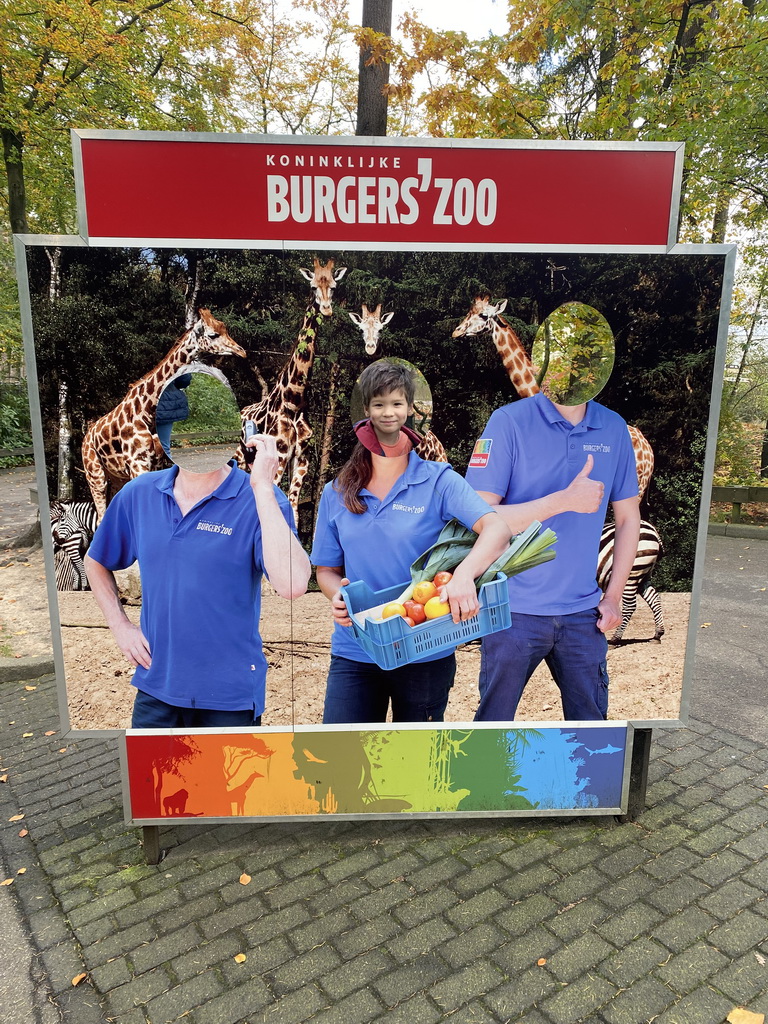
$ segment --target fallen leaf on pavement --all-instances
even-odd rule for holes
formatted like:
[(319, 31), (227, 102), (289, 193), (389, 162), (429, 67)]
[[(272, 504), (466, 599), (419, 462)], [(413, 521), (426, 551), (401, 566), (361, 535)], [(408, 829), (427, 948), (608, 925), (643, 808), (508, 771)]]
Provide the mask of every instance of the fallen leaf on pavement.
[(544, 966), (547, 962), (546, 958), (539, 958), (537, 961), (537, 965), (540, 966)]
[(8, 819), (10, 823), (11, 822), (22, 820), (25, 816), (23, 813), (18, 813), (20, 814), (15, 815)]
[(240, 884), (245, 885), (249, 884), (251, 880), (251, 876), (245, 873), (242, 873), (239, 879)]
[(755, 951), (754, 955), (758, 962), (762, 966), (766, 966), (766, 957), (759, 952)]
[(38, 688), (35, 686), (30, 686), (28, 685), (24, 687), (26, 691), (34, 691)]
[(0, 777), (0, 782), (5, 783), (7, 782), (8, 776), (9, 775), (5, 774), (1, 776)]
[(72, 978), (72, 983), (71, 981), (72, 986), (77, 986), (87, 977), (87, 973), (81, 973)]
[(21, 868), (17, 870), (17, 874), (20, 875), (22, 875), (26, 873), (27, 869), (25, 868)]
[(247, 958), (245, 954), (241, 953), (235, 955), (233, 959), (237, 963), (244, 963)]
[(713, 623), (709, 622), (707, 622), (701, 624), (700, 628), (708, 628)]
[(764, 1014), (751, 1012), (740, 1007), (736, 1007), (727, 1015), (727, 1021), (731, 1024), (764, 1024), (765, 1018)]
[(67, 751), (67, 749), (65, 746), (64, 748), (60, 748), (58, 752), (61, 753), (63, 753)]
[(14, 880), (13, 878), (9, 878), (0, 882), (0, 886), (8, 886), (12, 884)]
[(34, 736), (34, 732), (27, 732), (22, 734), (22, 738), (29, 738)]
[(55, 735), (55, 731), (53, 730), (49, 730), (51, 731), (47, 731), (43, 734), (47, 737), (50, 736)]
[(23, 838), (27, 836), (29, 833), (27, 829), (23, 829), (19, 831), (18, 836)]

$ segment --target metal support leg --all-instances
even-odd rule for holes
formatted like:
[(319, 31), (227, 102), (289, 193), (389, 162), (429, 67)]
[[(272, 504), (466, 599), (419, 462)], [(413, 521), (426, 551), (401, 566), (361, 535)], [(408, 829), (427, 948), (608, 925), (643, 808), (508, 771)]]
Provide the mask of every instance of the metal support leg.
[(160, 862), (162, 853), (160, 846), (159, 826), (142, 826), (143, 840), (146, 862), (154, 866)]
[(627, 814), (618, 816), (618, 820), (623, 823), (635, 821), (645, 808), (652, 734), (652, 729), (635, 729), (634, 733), (630, 772), (630, 779)]

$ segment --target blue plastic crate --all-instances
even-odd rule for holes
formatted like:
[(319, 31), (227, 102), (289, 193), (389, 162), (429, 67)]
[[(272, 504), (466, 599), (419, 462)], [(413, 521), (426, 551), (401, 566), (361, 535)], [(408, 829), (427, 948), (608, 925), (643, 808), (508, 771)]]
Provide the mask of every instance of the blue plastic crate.
[(407, 582), (379, 591), (374, 591), (363, 581), (354, 582), (341, 589), (352, 623), (351, 629), (355, 638), (365, 652), (383, 669), (393, 669), (443, 651), (447, 652), (468, 641), (510, 627), (510, 617), (507, 578), (499, 572), (496, 580), (482, 585), (479, 594), (480, 609), (477, 617), (455, 624), (449, 614), (411, 628), (400, 615), (381, 621), (366, 620), (363, 626), (354, 620), (354, 615), (397, 599), (408, 586)]

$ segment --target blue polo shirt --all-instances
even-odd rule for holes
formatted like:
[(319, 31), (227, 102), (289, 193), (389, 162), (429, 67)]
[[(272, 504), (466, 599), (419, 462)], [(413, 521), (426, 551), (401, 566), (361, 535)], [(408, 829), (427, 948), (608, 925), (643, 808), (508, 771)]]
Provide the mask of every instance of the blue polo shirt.
[[(129, 482), (113, 497), (95, 534), (88, 555), (110, 570), (124, 569), (138, 559), (142, 583), (141, 628), (149, 643), (152, 661), (150, 669), (136, 668), (133, 678), (135, 687), (173, 706), (223, 710), (254, 709), (256, 716), (264, 710), (267, 665), (259, 633), (260, 586), (263, 569), (261, 528), (248, 475), (230, 463), (231, 471), (215, 492), (198, 503), (183, 517), (172, 491), (178, 468), (143, 474)], [(286, 522), (293, 528), (293, 515), (286, 496), (274, 488)]]
[(550, 400), (540, 393), (500, 408), (492, 414), (480, 440), (476, 444), (465, 479), (476, 489), (500, 495), (502, 504), (515, 504), (537, 499), (566, 487), (583, 467), (589, 453), (595, 458), (591, 478), (602, 481), (605, 489), (602, 505), (594, 514), (569, 512), (551, 517), (542, 523), (557, 532), (556, 559), (509, 579), (510, 607), (513, 612), (557, 616), (597, 607), (602, 596), (596, 582), (598, 548), (608, 503), (638, 495), (638, 486), (635, 459), (626, 423), (618, 414), (593, 401), (587, 403), (584, 419), (575, 426), (562, 417)]
[[(491, 509), (448, 464), (424, 461), (411, 451), (405, 472), (382, 501), (365, 488), (359, 494), (367, 509), (362, 515), (349, 512), (332, 483), (327, 484), (321, 497), (311, 557), (313, 565), (340, 567), (352, 583), (363, 579), (374, 591), (408, 583), (411, 563), (435, 542), (444, 525), (455, 518), (470, 528)], [(331, 653), (360, 662), (373, 663), (371, 659), (356, 642), (350, 628), (334, 625)], [(420, 660), (427, 661), (446, 656), (442, 652)]]

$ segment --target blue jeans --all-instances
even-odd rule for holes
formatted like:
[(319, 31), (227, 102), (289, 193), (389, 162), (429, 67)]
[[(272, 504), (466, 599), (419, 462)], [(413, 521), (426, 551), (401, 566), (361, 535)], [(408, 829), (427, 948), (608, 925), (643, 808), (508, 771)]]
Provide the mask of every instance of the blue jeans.
[(223, 710), (181, 707), (170, 705), (140, 690), (137, 690), (132, 715), (132, 728), (220, 728), (258, 726), (261, 724), (261, 716), (254, 717), (253, 709), (239, 710)]
[(511, 625), (508, 629), (483, 637), (479, 686), (481, 698), (475, 721), (512, 721), (525, 687), (538, 664), (545, 660), (561, 693), (564, 719), (568, 721), (606, 720), (608, 707), (607, 638), (597, 627), (597, 608), (557, 617), (512, 613)]
[(323, 719), (323, 724), (355, 724), (385, 722), (391, 700), (393, 722), (411, 722), (442, 721), (456, 670), (455, 653), (446, 657), (427, 662), (409, 664), (390, 670), (384, 670), (375, 665), (332, 655), (327, 682)]

